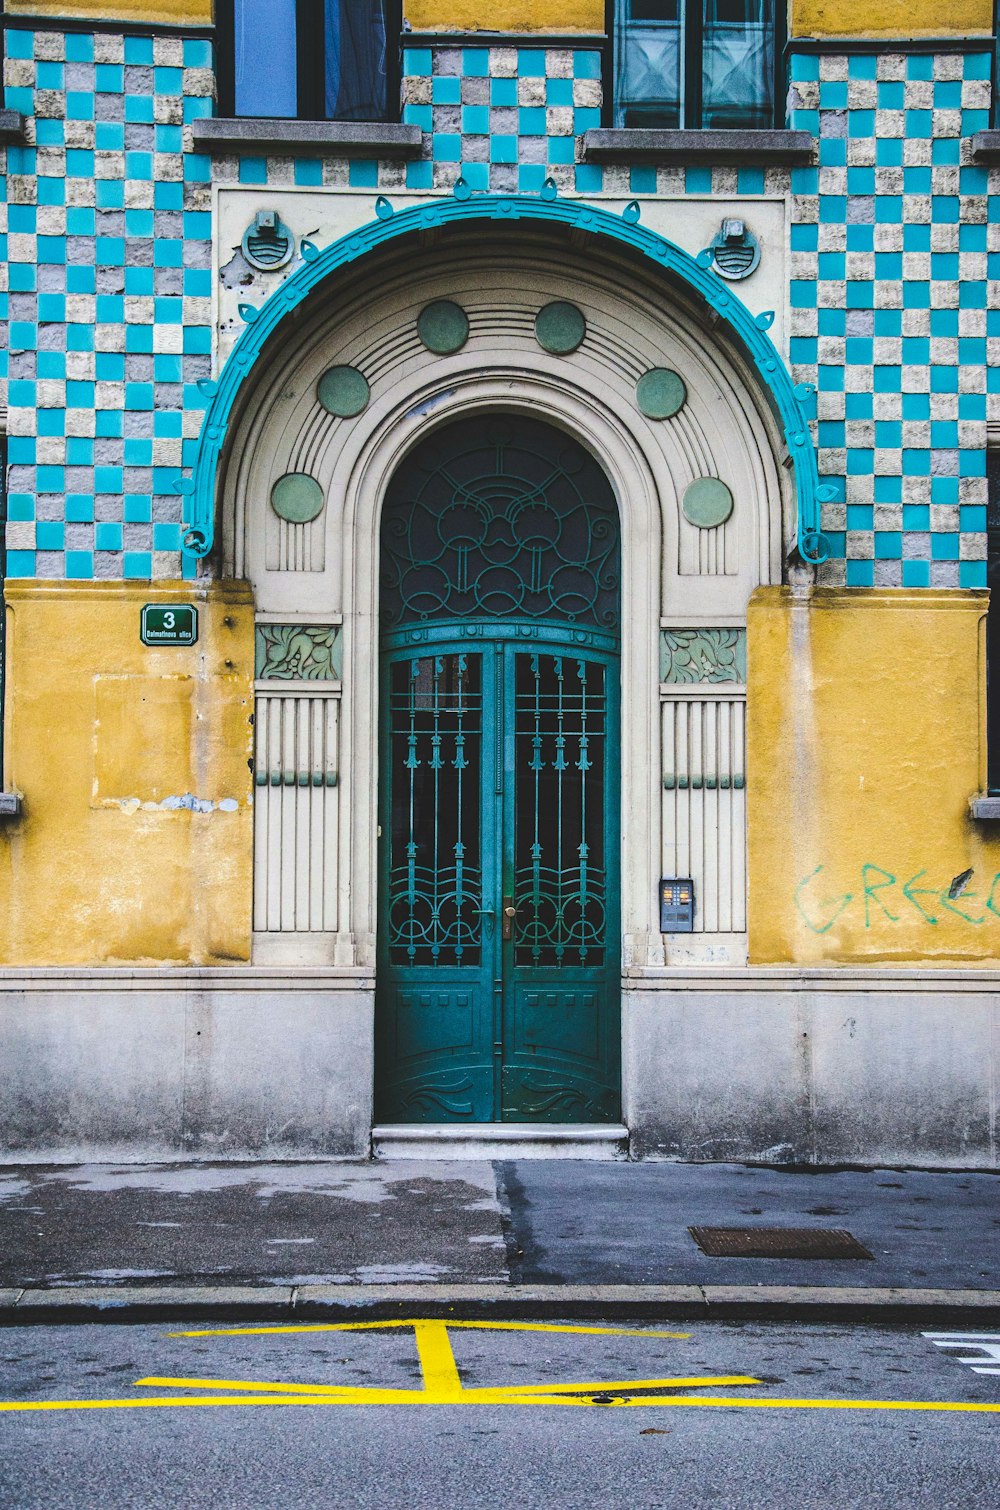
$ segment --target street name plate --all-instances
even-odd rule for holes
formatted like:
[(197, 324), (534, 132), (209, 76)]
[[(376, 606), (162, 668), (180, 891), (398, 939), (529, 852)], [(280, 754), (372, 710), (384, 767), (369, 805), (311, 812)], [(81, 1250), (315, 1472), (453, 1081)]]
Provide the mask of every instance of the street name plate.
[(147, 604), (142, 607), (141, 624), (141, 642), (148, 646), (182, 646), (194, 644), (198, 637), (198, 617), (196, 608), (188, 604)]

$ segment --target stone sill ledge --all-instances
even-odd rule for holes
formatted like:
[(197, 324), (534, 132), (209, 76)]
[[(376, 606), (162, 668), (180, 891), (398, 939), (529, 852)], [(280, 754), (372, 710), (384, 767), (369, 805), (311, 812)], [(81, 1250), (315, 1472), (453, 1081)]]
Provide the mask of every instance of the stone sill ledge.
[(50, 966), (0, 965), (0, 993), (35, 991), (48, 993), (93, 991), (98, 993), (231, 991), (247, 993), (276, 992), (283, 996), (290, 992), (313, 992), (327, 990), (374, 990), (375, 978), (372, 969), (331, 966), (300, 967), (258, 966), (242, 963), (214, 966), (164, 963), (144, 965)]
[(583, 137), (583, 158), (589, 162), (622, 162), (685, 166), (693, 164), (742, 165), (793, 165), (814, 162), (816, 140), (809, 132), (775, 129), (738, 131), (720, 130), (660, 130), (599, 128), (588, 130)]
[(971, 141), (971, 151), (973, 159), (977, 164), (987, 165), (1000, 164), (1000, 130), (986, 130), (974, 134)]
[(25, 138), (25, 119), (17, 110), (0, 109), (0, 145), (14, 145), (22, 143)]
[(1000, 821), (1000, 795), (977, 794), (970, 799), (969, 807), (972, 818), (981, 821)]
[(343, 158), (416, 159), (422, 154), (422, 132), (418, 126), (389, 123), (366, 123), (249, 118), (202, 118), (191, 124), (194, 149), (217, 156), (243, 152), (330, 156)]

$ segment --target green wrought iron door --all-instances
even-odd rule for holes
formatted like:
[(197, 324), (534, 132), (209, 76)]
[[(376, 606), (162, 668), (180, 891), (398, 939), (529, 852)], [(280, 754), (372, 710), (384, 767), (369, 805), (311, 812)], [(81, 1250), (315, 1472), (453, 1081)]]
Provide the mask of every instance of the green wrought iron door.
[(618, 518), (604, 474), (574, 442), (533, 420), (448, 428), (390, 494), (383, 520), (379, 930), (376, 1113), (381, 1122), (614, 1121), (620, 1114), (620, 992), (617, 595)]

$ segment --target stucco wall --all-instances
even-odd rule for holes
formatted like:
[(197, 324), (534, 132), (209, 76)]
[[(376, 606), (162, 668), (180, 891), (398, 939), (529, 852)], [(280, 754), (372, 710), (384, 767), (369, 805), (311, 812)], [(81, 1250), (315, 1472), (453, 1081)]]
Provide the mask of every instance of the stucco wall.
[[(245, 584), (26, 582), (8, 583), (8, 669), (6, 787), (23, 793), (24, 813), (0, 826), (0, 960), (6, 964), (95, 964), (118, 961), (224, 962), (249, 958), (252, 845), (251, 783), (254, 609)], [(199, 640), (191, 647), (144, 647), (140, 641), (140, 613), (144, 602), (194, 602), (199, 612)]]
[(1000, 953), (1000, 839), (991, 827), (971, 820), (967, 802), (983, 786), (983, 683), (982, 630), (987, 594), (944, 590), (847, 592), (822, 588), (798, 595), (790, 588), (763, 588), (754, 593), (748, 616), (748, 789), (750, 962), (994, 962)]

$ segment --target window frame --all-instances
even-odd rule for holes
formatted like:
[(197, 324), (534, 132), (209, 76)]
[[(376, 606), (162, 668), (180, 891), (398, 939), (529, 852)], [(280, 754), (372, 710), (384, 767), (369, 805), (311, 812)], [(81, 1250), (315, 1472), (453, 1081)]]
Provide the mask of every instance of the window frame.
[[(678, 7), (684, 11), (683, 85), (684, 117), (674, 129), (687, 130), (713, 129), (723, 131), (741, 131), (753, 128), (737, 127), (704, 127), (701, 120), (703, 108), (703, 69), (701, 62), (704, 37), (704, 0), (678, 0)], [(773, 52), (774, 64), (772, 109), (768, 127), (781, 130), (786, 124), (787, 65), (785, 56), (788, 38), (787, 0), (774, 0), (774, 21)], [(606, 39), (603, 75), (604, 98), (603, 123), (606, 127), (615, 127), (615, 82), (617, 75), (617, 47), (616, 0), (605, 0), (605, 27)], [(659, 129), (630, 127), (618, 129)]]
[[(296, 115), (281, 119), (316, 122), (331, 120), (325, 113), (325, 85), (323, 31), (324, 16), (321, 0), (296, 0)], [(235, 11), (237, 0), (215, 0), (216, 51), (215, 62), (218, 113), (221, 118), (251, 120), (266, 118), (258, 115), (237, 115), (235, 105)], [(401, 64), (402, 0), (386, 0), (386, 115), (378, 123), (398, 123), (401, 118)]]

